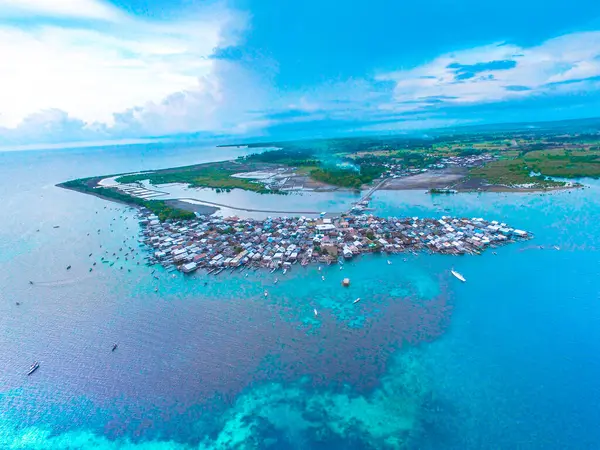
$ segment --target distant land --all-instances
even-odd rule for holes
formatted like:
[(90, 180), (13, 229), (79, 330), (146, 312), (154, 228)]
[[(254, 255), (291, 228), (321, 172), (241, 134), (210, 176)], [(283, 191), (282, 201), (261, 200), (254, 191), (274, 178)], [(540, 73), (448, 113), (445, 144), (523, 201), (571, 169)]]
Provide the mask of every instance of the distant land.
[[(582, 187), (578, 179), (587, 177), (600, 178), (600, 119), (580, 120), (531, 124), (508, 124), (440, 130), (423, 137), (400, 135), (239, 143), (227, 144), (261, 150), (233, 160), (156, 170), (147, 172), (98, 176), (64, 182), (58, 186), (135, 206), (147, 207), (163, 220), (188, 218), (203, 209), (175, 199), (157, 200), (150, 191), (140, 189), (142, 181), (156, 187), (176, 182), (194, 188), (210, 188), (219, 193), (240, 189), (262, 194), (288, 194), (295, 191), (368, 190), (398, 190), (421, 189), (436, 194), (481, 191), (510, 192), (531, 192)], [(214, 212), (214, 208), (206, 208), (203, 212)], [(108, 184), (102, 181), (109, 178), (113, 181)]]

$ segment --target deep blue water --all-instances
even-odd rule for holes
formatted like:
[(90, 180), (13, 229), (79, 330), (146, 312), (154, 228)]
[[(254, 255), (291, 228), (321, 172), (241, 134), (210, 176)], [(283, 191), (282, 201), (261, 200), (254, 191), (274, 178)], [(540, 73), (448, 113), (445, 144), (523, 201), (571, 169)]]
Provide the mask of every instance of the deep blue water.
[[(76, 177), (158, 168), (233, 157), (241, 150), (155, 144), (123, 147), (39, 152), (0, 153), (0, 194), (4, 211), (0, 231), (0, 448), (38, 449), (111, 448), (171, 449), (188, 448), (360, 449), (365, 448), (454, 449), (600, 449), (600, 364), (597, 356), (600, 349), (600, 183), (588, 180), (589, 189), (551, 194), (480, 194), (432, 197), (420, 192), (378, 192), (373, 203), (379, 215), (418, 216), (466, 215), (500, 220), (535, 233), (534, 240), (497, 249), (497, 255), (455, 257), (435, 255), (396, 257), (364, 257), (343, 266), (325, 268), (325, 282), (315, 268), (295, 268), (274, 287), (272, 275), (261, 273), (186, 277), (158, 271), (159, 280), (152, 278), (150, 269), (118, 249), (136, 246), (138, 227), (129, 208), (54, 187), (56, 183)], [(469, 280), (463, 285), (448, 275), (453, 266)], [(40, 360), (41, 368), (29, 378), (24, 374), (33, 360)], [(352, 280), (349, 290), (339, 287), (342, 276)], [(100, 261), (103, 255), (116, 261), (112, 267)], [(114, 341), (120, 342), (116, 352), (109, 351)]]

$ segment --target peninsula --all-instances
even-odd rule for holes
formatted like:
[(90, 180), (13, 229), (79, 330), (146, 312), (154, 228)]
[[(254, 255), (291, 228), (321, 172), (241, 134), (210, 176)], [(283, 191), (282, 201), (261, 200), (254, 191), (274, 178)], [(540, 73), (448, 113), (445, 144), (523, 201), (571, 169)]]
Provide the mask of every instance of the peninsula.
[[(448, 254), (478, 254), (486, 249), (533, 237), (530, 233), (510, 226), (500, 221), (461, 217), (421, 218), (381, 218), (370, 213), (369, 201), (376, 190), (422, 189), (432, 195), (455, 194), (478, 191), (531, 192), (582, 187), (577, 178), (600, 176), (600, 130), (565, 132), (565, 128), (549, 126), (506, 131), (470, 132), (446, 132), (418, 138), (402, 136), (239, 144), (258, 151), (232, 160), (142, 172), (91, 177), (63, 182), (59, 186), (139, 208), (144, 243), (149, 251), (147, 262), (190, 273), (202, 267), (214, 273), (239, 267), (290, 268), (292, 264), (329, 263), (371, 252), (399, 253), (424, 251)], [(236, 189), (267, 195), (344, 190), (359, 192), (358, 199), (346, 210), (327, 214), (314, 210), (295, 211), (227, 205), (227, 193)], [(173, 185), (202, 189), (210, 189), (223, 196), (223, 202), (198, 198), (174, 197), (165, 191)], [(266, 219), (224, 217), (216, 213), (220, 208), (270, 214)]]

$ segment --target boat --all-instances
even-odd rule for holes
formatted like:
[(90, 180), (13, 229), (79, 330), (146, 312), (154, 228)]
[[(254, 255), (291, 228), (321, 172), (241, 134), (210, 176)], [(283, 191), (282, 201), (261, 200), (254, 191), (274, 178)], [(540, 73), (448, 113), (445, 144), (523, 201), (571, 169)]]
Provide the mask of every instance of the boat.
[(274, 284), (277, 284), (278, 283), (278, 279), (276, 278), (275, 277)]
[(353, 304), (355, 304), (359, 302), (361, 300), (360, 297), (356, 299), (353, 301)]
[(114, 343), (111, 351), (113, 352), (117, 349), (118, 345), (117, 343)]
[(66, 270), (70, 270), (72, 266), (70, 265), (68, 265), (66, 269)]
[(451, 271), (452, 275), (456, 277), (458, 279), (463, 282), (466, 282), (466, 279), (458, 272), (453, 269)]
[(393, 263), (389, 260), (387, 260), (387, 264), (390, 265)]
[(31, 285), (35, 284), (34, 283), (34, 282), (30, 280), (29, 283)]
[(266, 297), (268, 297), (268, 293), (266, 290), (264, 293), (265, 298)]
[(322, 275), (322, 280), (325, 281), (325, 277), (323, 276)]
[(555, 245), (553, 248), (558, 251), (559, 249), (560, 251), (560, 247)]
[(287, 268), (284, 268), (282, 274), (285, 275), (287, 271)]
[(314, 313), (315, 317), (318, 316), (318, 311), (315, 309), (314, 308)]
[(28, 376), (32, 374), (38, 369), (40, 364), (36, 360), (31, 366), (27, 374)]

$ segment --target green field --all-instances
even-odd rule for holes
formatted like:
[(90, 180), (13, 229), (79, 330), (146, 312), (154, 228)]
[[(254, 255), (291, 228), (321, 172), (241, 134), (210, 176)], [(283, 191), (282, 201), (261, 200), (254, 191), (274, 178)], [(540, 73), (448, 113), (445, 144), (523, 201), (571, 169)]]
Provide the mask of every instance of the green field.
[(596, 178), (600, 177), (600, 150), (596, 149), (580, 150), (558, 149), (529, 152), (523, 158), (527, 165), (534, 171), (549, 176), (568, 178), (591, 177)]
[(469, 173), (469, 178), (476, 178), (484, 180), (489, 184), (509, 186), (529, 185), (533, 184), (533, 188), (551, 188), (563, 186), (564, 182), (558, 182), (546, 180), (544, 176), (530, 176), (531, 171), (525, 162), (521, 157), (516, 159), (507, 159), (494, 161), (487, 164), (485, 166), (471, 169)]
[[(544, 177), (572, 178), (589, 177), (600, 178), (600, 151), (596, 149), (582, 149), (556, 148), (547, 150), (535, 150), (516, 156), (512, 154), (505, 154), (503, 159), (489, 163), (482, 167), (472, 169), (468, 175), (472, 178), (480, 178), (492, 184), (511, 185), (519, 185), (532, 183), (541, 188), (549, 188), (562, 186), (566, 183), (558, 181), (548, 180)], [(541, 175), (537, 176), (529, 176), (533, 172)]]

